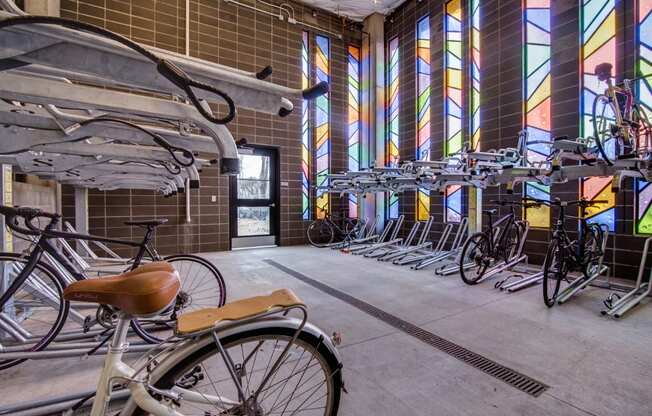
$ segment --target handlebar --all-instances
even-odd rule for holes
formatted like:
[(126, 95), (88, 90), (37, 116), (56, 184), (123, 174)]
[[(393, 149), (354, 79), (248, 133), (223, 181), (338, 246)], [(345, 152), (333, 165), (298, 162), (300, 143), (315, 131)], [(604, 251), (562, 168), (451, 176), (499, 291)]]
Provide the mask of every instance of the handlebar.
[[(11, 229), (21, 234), (37, 236), (42, 234), (44, 232), (33, 224), (32, 221), (37, 218), (48, 218), (52, 220), (45, 229), (52, 227), (61, 217), (59, 214), (46, 212), (36, 208), (24, 207), (20, 207), (0, 206), (0, 215), (7, 217), (6, 225)], [(19, 225), (18, 221), (18, 217), (23, 218), (26, 228)]]

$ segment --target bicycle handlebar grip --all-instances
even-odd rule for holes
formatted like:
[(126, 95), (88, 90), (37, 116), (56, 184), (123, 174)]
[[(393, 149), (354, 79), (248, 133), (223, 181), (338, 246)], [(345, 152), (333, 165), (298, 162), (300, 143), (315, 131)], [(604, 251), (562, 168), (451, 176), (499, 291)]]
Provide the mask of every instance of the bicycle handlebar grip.
[(272, 75), (273, 70), (271, 66), (267, 66), (264, 68), (256, 73), (256, 78), (260, 80), (263, 80), (267, 78)]
[(302, 95), (304, 99), (308, 100), (312, 100), (320, 96), (327, 94), (329, 91), (329, 85), (327, 81), (322, 81), (315, 85), (302, 91)]

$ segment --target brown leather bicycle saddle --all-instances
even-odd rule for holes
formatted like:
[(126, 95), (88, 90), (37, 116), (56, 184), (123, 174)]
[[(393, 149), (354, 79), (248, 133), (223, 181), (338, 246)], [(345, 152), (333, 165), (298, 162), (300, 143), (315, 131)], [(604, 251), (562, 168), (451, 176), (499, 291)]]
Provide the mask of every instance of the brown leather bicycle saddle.
[(174, 301), (180, 288), (179, 276), (172, 266), (165, 262), (156, 262), (147, 264), (132, 271), (114, 276), (91, 279), (75, 282), (64, 289), (64, 296), (65, 300), (96, 303), (113, 306), (130, 315), (149, 315), (162, 310)]

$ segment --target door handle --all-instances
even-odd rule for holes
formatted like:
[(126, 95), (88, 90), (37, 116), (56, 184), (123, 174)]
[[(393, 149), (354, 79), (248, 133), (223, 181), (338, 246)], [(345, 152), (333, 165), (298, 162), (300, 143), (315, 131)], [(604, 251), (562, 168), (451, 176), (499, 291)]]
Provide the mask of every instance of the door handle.
[(276, 205), (275, 203), (272, 203), (268, 205), (268, 206), (273, 208), (277, 206)]

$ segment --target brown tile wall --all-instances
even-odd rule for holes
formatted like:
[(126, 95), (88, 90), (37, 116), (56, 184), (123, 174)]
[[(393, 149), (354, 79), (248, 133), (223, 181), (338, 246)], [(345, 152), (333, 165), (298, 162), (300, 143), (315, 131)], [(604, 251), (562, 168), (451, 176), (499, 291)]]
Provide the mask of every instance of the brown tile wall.
[[(521, 129), (522, 117), (521, 43), (522, 19), (522, 2), (518, 0), (487, 0), (481, 2), (481, 46), (482, 50), (481, 99), (481, 150), (515, 146), (517, 132)], [(431, 19), (432, 105), (431, 116), (432, 158), (441, 158), (444, 134), (443, 111), (443, 0), (410, 0), (396, 10), (386, 21), (386, 40), (399, 35), (401, 48), (400, 91), (401, 102), (400, 125), (401, 153), (404, 159), (413, 157), (416, 137), (415, 126), (415, 28), (417, 20), (429, 13)], [(552, 2), (552, 117), (553, 135), (575, 137), (579, 134), (579, 13), (578, 2), (574, 0), (557, 0)], [(634, 198), (632, 184), (628, 183), (626, 189), (617, 195), (617, 231), (609, 239), (605, 261), (613, 267), (613, 274), (619, 277), (635, 278), (644, 239), (633, 235)], [(619, 60), (615, 73), (633, 77), (635, 50), (632, 2), (618, 2), (618, 41)], [(525, 249), (532, 263), (542, 264), (550, 234), (547, 230), (530, 230)], [(485, 208), (492, 207), (491, 200), (517, 198), (522, 194), (519, 188), (510, 196), (503, 187), (485, 189), (483, 196)], [(577, 199), (580, 185), (574, 182), (553, 186), (552, 195), (565, 200)], [(443, 226), (443, 198), (431, 194), (431, 212), (436, 218), (434, 237)], [(409, 193), (401, 197), (402, 213), (406, 214), (406, 229), (414, 219), (414, 193)], [(569, 219), (568, 229), (575, 229), (577, 223)]]
[[(138, 238), (143, 233), (123, 225), (123, 221), (133, 218), (167, 217), (170, 221), (158, 233), (157, 246), (162, 253), (225, 250), (229, 248), (229, 182), (227, 177), (218, 175), (218, 167), (209, 167), (201, 172), (201, 189), (192, 191), (192, 224), (185, 224), (184, 196), (164, 198), (149, 192), (126, 190), (111, 192), (91, 191), (89, 198), (90, 232), (115, 237)], [(195, 57), (253, 72), (271, 64), (273, 68), (272, 82), (294, 88), (300, 88), (300, 55), (302, 26), (289, 24), (274, 17), (252, 11), (220, 0), (190, 0), (190, 54)], [(143, 43), (181, 53), (185, 52), (185, 0), (61, 0), (62, 16), (103, 26)], [(275, 146), (279, 148), (282, 181), (290, 185), (281, 189), (280, 244), (287, 245), (304, 243), (305, 222), (301, 219), (301, 195), (300, 110), (283, 119), (239, 108), (238, 117), (228, 126), (236, 139), (246, 138), (249, 143)], [(313, 10), (294, 2), (296, 19), (344, 35), (342, 40), (331, 35), (331, 171), (340, 171), (346, 168), (347, 49), (348, 42), (359, 45), (359, 32), (349, 30), (340, 18), (320, 11), (313, 14)], [(64, 189), (64, 213), (72, 217), (74, 202), (71, 189)], [(336, 197), (332, 203), (335, 210), (344, 205)], [(315, 31), (309, 28), (313, 43)], [(217, 203), (211, 202), (211, 196), (216, 196)], [(294, 105), (300, 109), (299, 101)]]

